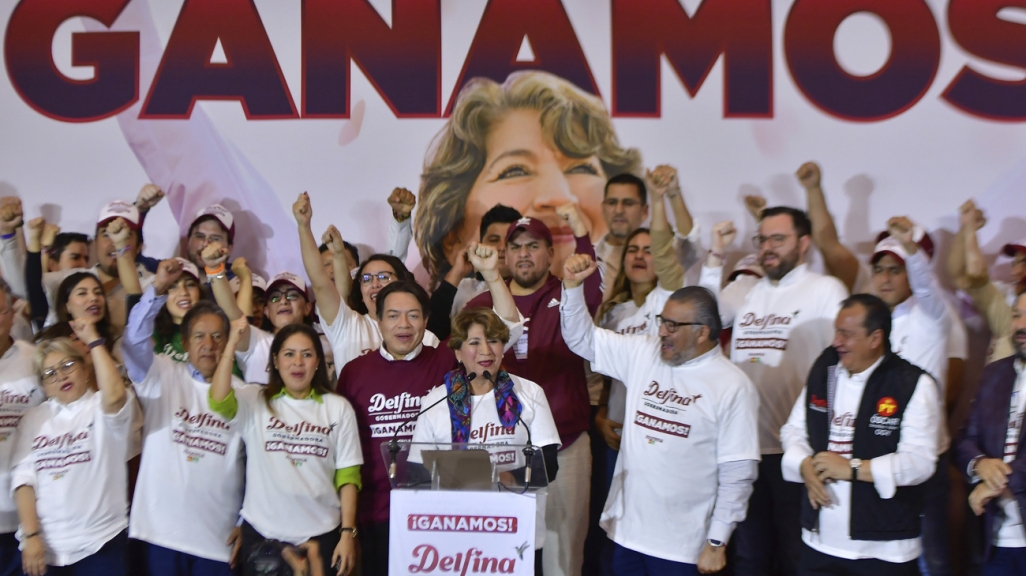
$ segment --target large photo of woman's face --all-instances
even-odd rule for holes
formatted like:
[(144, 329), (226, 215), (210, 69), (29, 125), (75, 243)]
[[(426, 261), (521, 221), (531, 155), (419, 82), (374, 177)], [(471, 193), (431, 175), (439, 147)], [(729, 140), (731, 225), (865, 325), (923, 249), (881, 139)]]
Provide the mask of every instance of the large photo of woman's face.
[(419, 196), (415, 232), (417, 244), (434, 286), (449, 268), (454, 257), (469, 242), (479, 240), (481, 216), (498, 203), (516, 208), (522, 215), (542, 220), (552, 232), (554, 253), (550, 271), (561, 272), (564, 260), (575, 251), (575, 240), (569, 226), (555, 212), (560, 205), (576, 202), (594, 243), (608, 231), (601, 210), (606, 179), (625, 172), (640, 173), (641, 161), (638, 151), (621, 147), (602, 101), (561, 78), (542, 72), (520, 72), (512, 74), (502, 85), (487, 79), (473, 79), (460, 93), (451, 116), (428, 150)]

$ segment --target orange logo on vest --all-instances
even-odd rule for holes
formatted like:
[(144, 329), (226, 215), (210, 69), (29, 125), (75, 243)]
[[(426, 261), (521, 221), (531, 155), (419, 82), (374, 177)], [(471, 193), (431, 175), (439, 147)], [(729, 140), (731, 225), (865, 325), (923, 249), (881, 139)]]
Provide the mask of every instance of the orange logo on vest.
[(888, 417), (894, 414), (898, 408), (896, 401), (890, 397), (884, 397), (877, 402), (877, 411), (879, 415)]

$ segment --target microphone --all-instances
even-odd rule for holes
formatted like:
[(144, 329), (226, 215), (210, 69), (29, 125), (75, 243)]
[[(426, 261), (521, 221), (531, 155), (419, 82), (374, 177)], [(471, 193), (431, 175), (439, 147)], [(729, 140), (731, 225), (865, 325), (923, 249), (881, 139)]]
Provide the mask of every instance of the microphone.
[[(421, 415), (444, 401), (450, 400), (451, 393), (444, 396), (426, 408), (422, 409), (414, 415), (402, 421), (395, 431), (389, 442), (388, 447), (390, 457), (389, 470), (388, 474), (390, 480), (394, 480), (396, 475), (397, 465), (397, 456), (399, 449), (398, 437), (401, 430), (409, 423), (416, 420)], [(467, 381), (470, 382), (478, 376), (475, 372), (467, 373)]]
[[(535, 452), (532, 439), (531, 430), (529, 426), (521, 419), (521, 414), (523, 406), (519, 412), (515, 412), (516, 420), (525, 428), (527, 435), (527, 446), (522, 450), (525, 457), (526, 464), (525, 475), (525, 491), (530, 486), (532, 470), (532, 462)], [(488, 371), (484, 371), (483, 377), (494, 384)]]

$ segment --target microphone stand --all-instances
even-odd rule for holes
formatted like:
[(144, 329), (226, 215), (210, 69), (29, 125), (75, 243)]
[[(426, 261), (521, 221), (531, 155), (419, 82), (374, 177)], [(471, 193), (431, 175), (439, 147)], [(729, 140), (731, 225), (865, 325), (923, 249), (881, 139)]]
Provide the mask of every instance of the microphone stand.
[[(421, 415), (444, 401), (449, 400), (451, 393), (444, 396), (426, 408), (419, 411), (413, 416), (402, 421), (395, 431), (388, 444), (388, 448), (390, 456), (389, 469), (388, 473), (390, 481), (394, 481), (397, 469), (397, 456), (400, 449), (398, 439), (399, 434), (404, 427), (411, 422), (416, 420)], [(468, 383), (477, 377), (476, 373), (472, 372), (467, 375)]]

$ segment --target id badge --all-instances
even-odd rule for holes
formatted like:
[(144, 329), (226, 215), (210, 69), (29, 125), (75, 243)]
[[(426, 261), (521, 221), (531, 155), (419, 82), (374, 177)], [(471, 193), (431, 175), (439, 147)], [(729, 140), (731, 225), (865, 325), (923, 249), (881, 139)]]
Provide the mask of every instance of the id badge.
[(528, 330), (526, 325), (521, 335), (513, 347), (516, 359), (519, 360), (526, 360), (528, 356)]

